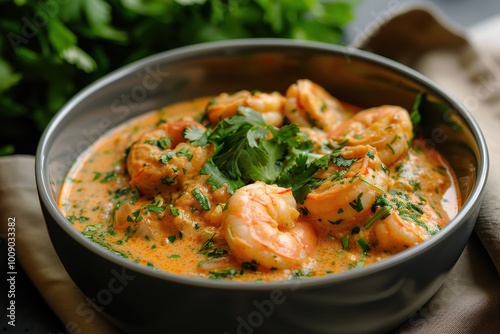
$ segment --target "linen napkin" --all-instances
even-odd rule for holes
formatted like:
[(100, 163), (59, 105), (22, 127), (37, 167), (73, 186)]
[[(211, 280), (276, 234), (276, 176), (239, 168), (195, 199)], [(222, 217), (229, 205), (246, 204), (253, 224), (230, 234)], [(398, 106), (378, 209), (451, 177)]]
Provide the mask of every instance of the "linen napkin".
[[(37, 195), (34, 170), (35, 160), (33, 156), (23, 155), (0, 157), (0, 216), (1, 226), (0, 233), (6, 236), (9, 219), (15, 218), (15, 235), (16, 263), (20, 264), (46, 302), (62, 322), (68, 332), (85, 334), (90, 333), (114, 334), (119, 333), (110, 323), (97, 313), (94, 319), (88, 316), (82, 317), (78, 311), (88, 306), (88, 301), (72, 281), (64, 268), (51, 244)], [(7, 332), (16, 328), (7, 325)], [(18, 285), (16, 290), (20, 291), (23, 287)], [(16, 325), (19, 329), (23, 324), (17, 323)], [(2, 264), (2, 270), (8, 266)], [(23, 306), (17, 304), (18, 308)]]
[[(419, 8), (404, 8), (374, 31), (357, 39), (352, 46), (372, 51), (409, 65), (428, 76), (453, 94), (467, 106), (482, 128), (488, 143), (492, 165), (484, 202), (473, 234), (464, 252), (441, 288), (431, 300), (397, 329), (394, 333), (496, 333), (500, 327), (500, 200), (497, 190), (500, 186), (500, 174), (496, 170), (500, 156), (500, 132), (494, 130), (500, 126), (500, 53), (498, 39), (493, 38), (492, 44), (486, 36), (499, 36), (500, 20), (486, 24), (466, 32), (458, 30), (438, 11), (431, 7)], [(11, 156), (0, 158), (0, 233), (6, 235), (8, 218), (16, 216), (16, 234), (17, 260), (48, 304), (71, 333), (119, 333), (99, 312), (91, 320), (81, 317), (76, 311), (86, 300), (68, 276), (51, 245), (39, 205), (34, 178), (34, 156)]]

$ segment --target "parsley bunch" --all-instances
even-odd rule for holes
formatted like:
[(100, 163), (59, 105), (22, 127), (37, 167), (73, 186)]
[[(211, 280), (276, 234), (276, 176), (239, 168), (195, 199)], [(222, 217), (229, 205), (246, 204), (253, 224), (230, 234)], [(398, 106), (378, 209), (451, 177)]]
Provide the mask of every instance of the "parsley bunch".
[(108, 73), (131, 62), (158, 52), (185, 45), (209, 41), (256, 37), (276, 37), (311, 40), (342, 44), (342, 29), (353, 17), (353, 8), (359, 0), (330, 1), (326, 0), (258, 0), (254, 1), (242, 0), (76, 0), (68, 1), (46, 0), (0, 0), (0, 88), (0, 155), (16, 153), (34, 154), (41, 133), (54, 114), (73, 96), (86, 86)]

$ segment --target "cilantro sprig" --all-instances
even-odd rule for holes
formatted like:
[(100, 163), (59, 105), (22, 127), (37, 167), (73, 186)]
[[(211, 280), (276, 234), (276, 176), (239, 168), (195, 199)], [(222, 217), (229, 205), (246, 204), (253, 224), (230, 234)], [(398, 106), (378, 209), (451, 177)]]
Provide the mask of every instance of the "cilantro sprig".
[[(215, 149), (208, 161), (202, 168), (200, 174), (210, 175), (206, 183), (217, 189), (226, 183), (230, 193), (247, 184), (260, 181), (285, 187), (291, 187), (295, 197), (302, 203), (307, 193), (319, 185), (322, 181), (313, 177), (321, 169), (326, 169), (333, 155), (320, 155), (312, 153), (313, 145), (310, 139), (302, 133), (296, 124), (291, 124), (278, 128), (266, 123), (261, 114), (249, 108), (239, 107), (237, 115), (223, 119), (214, 129), (208, 129), (203, 132), (195, 128), (187, 128), (183, 136), (194, 145), (203, 146), (213, 144)], [(339, 159), (332, 162), (342, 161), (341, 165), (351, 165), (346, 161)]]

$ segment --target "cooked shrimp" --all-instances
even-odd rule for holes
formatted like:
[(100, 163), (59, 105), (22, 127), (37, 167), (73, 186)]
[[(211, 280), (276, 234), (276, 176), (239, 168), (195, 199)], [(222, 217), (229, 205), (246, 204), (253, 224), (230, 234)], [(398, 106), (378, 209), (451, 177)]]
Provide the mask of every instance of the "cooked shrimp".
[(309, 127), (315, 127), (325, 131), (329, 131), (335, 128), (339, 124), (346, 119), (347, 114), (343, 109), (342, 104), (335, 98), (328, 93), (325, 89), (309, 80), (302, 79), (293, 84), (288, 88), (286, 93), (285, 116), (291, 123), (296, 123), (300, 126)]
[(223, 93), (214, 98), (206, 107), (206, 112), (211, 124), (215, 125), (224, 118), (236, 115), (239, 107), (248, 107), (258, 112), (262, 113), (265, 122), (278, 127), (283, 124), (283, 114), (284, 98), (279, 92), (265, 93), (258, 91), (251, 92), (247, 90), (243, 90), (233, 94)]
[(358, 223), (370, 214), (371, 208), (377, 197), (387, 191), (393, 180), (385, 173), (383, 165), (378, 156), (376, 149), (370, 146), (356, 146), (344, 148), (338, 152), (337, 158), (333, 158), (325, 175), (319, 175), (324, 181), (307, 195), (303, 204), (313, 219), (317, 220), (333, 232), (342, 232), (352, 228), (353, 224)]
[(299, 220), (299, 213), (297, 209), (295, 200), (290, 189), (279, 187), (275, 185), (268, 185), (259, 181), (237, 190), (229, 201), (222, 225), (226, 240), (233, 255), (240, 261), (258, 264), (259, 268), (268, 269), (276, 268), (281, 269), (301, 268), (308, 265), (310, 261), (309, 255), (317, 243), (317, 237), (315, 229), (310, 225)]
[(329, 136), (339, 143), (351, 146), (362, 145), (370, 145), (376, 148), (383, 163), (389, 166), (407, 153), (409, 147), (409, 143), (413, 138), (413, 126), (409, 115), (406, 109), (398, 106), (386, 105), (383, 106), (370, 108), (359, 112), (330, 133)]
[(373, 228), (375, 238), (374, 242), (381, 250), (396, 253), (412, 246), (419, 244), (440, 230), (446, 224), (436, 211), (424, 200), (416, 195), (397, 192), (396, 196), (388, 196), (388, 198), (394, 205), (388, 216), (379, 220), (374, 223)]
[(186, 142), (182, 135), (184, 130), (192, 126), (204, 129), (202, 125), (192, 119), (183, 121), (164, 123), (154, 130), (146, 133), (131, 147), (127, 160), (127, 168), (128, 172), (131, 177), (130, 184), (135, 187), (144, 195), (153, 195), (166, 189), (170, 186), (180, 184), (186, 179), (197, 174), (211, 153), (211, 147), (207, 149), (192, 145)]

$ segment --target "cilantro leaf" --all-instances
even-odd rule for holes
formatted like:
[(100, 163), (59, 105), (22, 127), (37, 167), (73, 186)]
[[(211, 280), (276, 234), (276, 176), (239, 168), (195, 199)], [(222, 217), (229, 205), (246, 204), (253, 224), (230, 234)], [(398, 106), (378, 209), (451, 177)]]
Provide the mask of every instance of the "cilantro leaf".
[(187, 128), (183, 131), (183, 137), (189, 141), (191, 143), (196, 146), (204, 147), (208, 145), (208, 138), (210, 134), (210, 131), (206, 131), (198, 127), (192, 126)]

